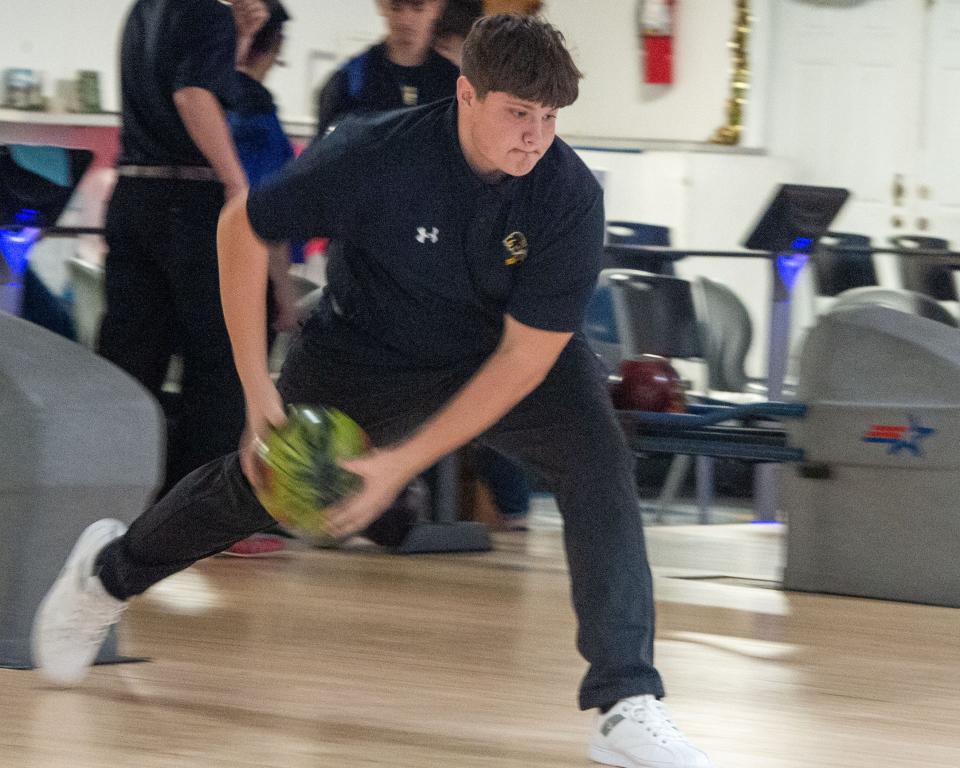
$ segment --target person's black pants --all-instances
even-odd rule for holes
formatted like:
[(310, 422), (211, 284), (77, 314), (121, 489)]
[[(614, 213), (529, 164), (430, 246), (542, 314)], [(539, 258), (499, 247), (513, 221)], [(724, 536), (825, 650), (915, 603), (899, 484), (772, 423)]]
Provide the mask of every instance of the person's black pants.
[[(580, 688), (581, 708), (607, 706), (627, 696), (648, 693), (663, 696), (662, 682), (653, 664), (654, 610), (651, 579), (633, 473), (633, 459), (615, 417), (596, 358), (579, 335), (572, 339), (543, 383), (478, 440), (538, 475), (555, 495), (564, 523), (564, 539), (571, 577), (574, 607), (579, 621), (578, 648), (591, 666)], [(273, 520), (259, 504), (242, 473), (236, 452), (197, 469), (133, 523), (126, 535), (107, 547), (99, 558), (101, 580), (112, 595), (124, 599), (139, 593), (158, 581), (272, 524)], [(336, 334), (338, 321), (326, 301), (311, 319), (286, 360), (279, 387), (285, 402), (322, 404), (339, 408), (358, 421), (376, 444), (386, 444), (404, 437), (453, 395), (472, 374), (476, 366), (407, 371), (338, 364), (323, 342)]]
[(159, 399), (173, 352), (183, 355), (183, 376), (176, 410), (168, 426), (166, 487), (170, 486), (192, 470), (237, 448), (244, 423), (244, 400), (232, 356), (220, 301), (216, 245), (217, 220), (224, 201), (222, 185), (212, 182), (130, 178), (120, 176), (106, 215), (106, 238), (109, 249), (106, 264), (107, 310), (101, 326), (98, 353), (132, 375)]

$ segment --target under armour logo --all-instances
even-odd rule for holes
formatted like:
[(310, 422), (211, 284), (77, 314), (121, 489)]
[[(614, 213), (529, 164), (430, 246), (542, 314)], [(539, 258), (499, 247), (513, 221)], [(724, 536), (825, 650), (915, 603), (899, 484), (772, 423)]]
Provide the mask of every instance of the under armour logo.
[(425, 227), (418, 227), (417, 230), (416, 240), (422, 244), (428, 240), (433, 243), (437, 243), (439, 239), (439, 231), (437, 227), (433, 227), (431, 231), (428, 232)]

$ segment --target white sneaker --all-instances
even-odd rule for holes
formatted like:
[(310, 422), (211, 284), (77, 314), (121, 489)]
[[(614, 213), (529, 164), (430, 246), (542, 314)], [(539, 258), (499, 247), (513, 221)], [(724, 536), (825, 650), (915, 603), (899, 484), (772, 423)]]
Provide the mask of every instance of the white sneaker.
[(66, 686), (80, 683), (95, 660), (111, 626), (117, 622), (127, 605), (108, 594), (99, 578), (93, 575), (93, 567), (97, 556), (106, 545), (125, 533), (127, 527), (117, 520), (105, 519), (91, 524), (79, 537), (57, 579), (39, 605), (34, 619), (31, 636), (33, 662), (44, 678), (53, 683)]
[(588, 753), (592, 761), (621, 768), (712, 768), (713, 764), (705, 753), (693, 746), (671, 720), (665, 706), (652, 695), (640, 695), (621, 700), (607, 712), (599, 716), (595, 724)]

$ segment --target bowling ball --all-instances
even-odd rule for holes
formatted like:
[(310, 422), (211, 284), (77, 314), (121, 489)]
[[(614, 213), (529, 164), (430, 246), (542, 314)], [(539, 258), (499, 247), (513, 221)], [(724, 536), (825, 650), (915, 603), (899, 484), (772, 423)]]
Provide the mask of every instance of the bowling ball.
[(621, 410), (635, 410), (661, 412), (681, 413), (686, 410), (683, 384), (676, 370), (666, 358), (653, 355), (643, 355), (637, 358), (622, 361), (620, 367), (620, 379), (613, 387), (611, 393), (615, 407)]
[(361, 478), (339, 466), (338, 461), (358, 456), (368, 450), (369, 442), (362, 428), (345, 414), (333, 408), (289, 405), (286, 424), (272, 430), (258, 446), (256, 456), (260, 465), (262, 484), (256, 491), (257, 498), (270, 515), (292, 532), (319, 544), (328, 544), (334, 541), (327, 528), (327, 509), (358, 490), (361, 485)]

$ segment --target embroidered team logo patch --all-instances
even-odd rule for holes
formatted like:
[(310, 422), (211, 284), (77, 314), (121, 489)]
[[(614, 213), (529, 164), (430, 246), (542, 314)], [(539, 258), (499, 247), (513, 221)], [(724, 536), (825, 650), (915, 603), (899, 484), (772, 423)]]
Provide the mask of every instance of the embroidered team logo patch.
[(520, 263), (526, 258), (528, 251), (528, 245), (526, 237), (523, 233), (517, 231), (507, 235), (502, 242), (509, 255), (504, 261), (504, 264), (511, 266)]

